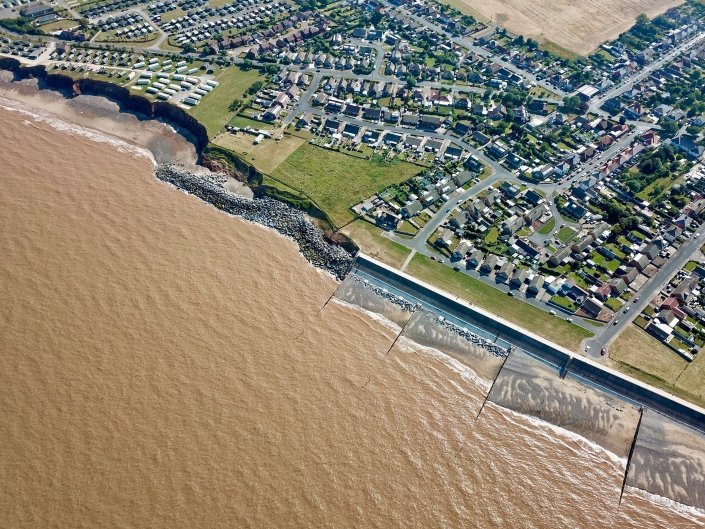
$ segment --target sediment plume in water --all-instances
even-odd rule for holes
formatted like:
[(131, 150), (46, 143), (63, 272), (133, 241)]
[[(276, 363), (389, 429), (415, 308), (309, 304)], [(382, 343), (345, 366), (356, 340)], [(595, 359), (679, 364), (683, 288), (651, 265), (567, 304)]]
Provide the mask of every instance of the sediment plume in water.
[(621, 506), (618, 502), (624, 467), (608, 453), (565, 431), (489, 404), (475, 421), (484, 394), (457, 368), (401, 339), (389, 350), (398, 333), (365, 313), (328, 300), (340, 283), (309, 264), (293, 240), (225, 213), (152, 177), (152, 161), (0, 109), (2, 156), (0, 195), (0, 363), (0, 525), (14, 529), (55, 527), (207, 529), (241, 527), (452, 527), (701, 528), (704, 518), (626, 491)]

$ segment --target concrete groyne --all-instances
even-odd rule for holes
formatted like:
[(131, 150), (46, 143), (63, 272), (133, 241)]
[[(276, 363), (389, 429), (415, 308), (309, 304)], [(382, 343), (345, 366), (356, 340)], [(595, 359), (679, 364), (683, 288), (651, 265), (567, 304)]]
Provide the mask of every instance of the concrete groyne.
[(330, 243), (324, 237), (323, 232), (314, 226), (303, 213), (277, 200), (269, 198), (260, 198), (250, 199), (233, 194), (225, 190), (216, 179), (199, 176), (172, 165), (159, 165), (155, 171), (156, 177), (177, 187), (195, 196), (221, 210), (273, 229), (297, 242), (302, 253), (312, 264), (329, 272), (337, 278), (342, 280), (348, 273), (353, 261), (352, 256), (341, 247)]

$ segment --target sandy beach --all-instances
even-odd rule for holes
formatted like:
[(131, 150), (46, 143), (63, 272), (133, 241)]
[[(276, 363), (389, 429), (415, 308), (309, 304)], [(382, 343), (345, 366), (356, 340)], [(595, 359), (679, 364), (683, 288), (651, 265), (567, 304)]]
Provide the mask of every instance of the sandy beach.
[(627, 484), (653, 494), (671, 499), (678, 502), (705, 510), (705, 435), (648, 409), (644, 414), (629, 468)]
[(493, 387), (488, 400), (506, 408), (541, 419), (580, 435), (600, 445), (621, 458), (627, 458), (633, 440), (640, 414), (637, 408), (617, 398), (569, 377), (560, 378), (556, 369), (549, 366), (520, 351), (512, 351)]

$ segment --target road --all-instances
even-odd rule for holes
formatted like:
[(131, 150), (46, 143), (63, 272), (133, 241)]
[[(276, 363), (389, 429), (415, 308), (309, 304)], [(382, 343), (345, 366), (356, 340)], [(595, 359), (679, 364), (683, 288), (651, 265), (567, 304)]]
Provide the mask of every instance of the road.
[[(490, 60), (504, 67), (508, 70), (528, 80), (537, 86), (541, 86), (545, 89), (557, 94), (561, 98), (568, 94), (558, 88), (553, 86), (546, 82), (538, 79), (535, 75), (495, 56), (489, 51), (474, 44), (473, 38), (455, 36), (436, 24), (426, 19), (410, 13), (402, 6), (396, 6), (384, 0), (382, 0), (382, 4), (390, 8), (392, 13), (405, 18), (431, 30), (442, 36), (450, 42), (477, 55)], [(487, 30), (478, 33), (486, 34)]]
[(671, 257), (652, 278), (651, 277), (638, 292), (638, 299), (636, 303), (629, 302), (624, 308), (631, 307), (626, 314), (622, 310), (615, 315), (613, 323), (597, 331), (594, 338), (589, 340), (584, 344), (587, 348), (588, 355), (594, 358), (600, 358), (600, 351), (604, 348), (608, 348), (624, 329), (628, 327), (649, 304), (652, 298), (661, 291), (678, 271), (699, 252), (704, 241), (694, 234), (691, 238), (682, 244)]
[(655, 71), (674, 59), (683, 52), (689, 49), (705, 39), (705, 33), (701, 33), (678, 46), (662, 57), (641, 69), (639, 73), (630, 78), (624, 83), (614, 88), (598, 98), (591, 101), (589, 106), (590, 112), (598, 112), (606, 100), (619, 96), (630, 89), (636, 84), (647, 78)]

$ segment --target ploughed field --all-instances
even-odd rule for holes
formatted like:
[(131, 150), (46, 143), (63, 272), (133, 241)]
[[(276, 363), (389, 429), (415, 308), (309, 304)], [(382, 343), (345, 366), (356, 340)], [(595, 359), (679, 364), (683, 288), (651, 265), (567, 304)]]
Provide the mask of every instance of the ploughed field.
[(549, 41), (568, 50), (582, 55), (590, 53), (603, 42), (613, 39), (633, 25), (637, 16), (643, 13), (652, 18), (675, 6), (682, 4), (684, 0), (534, 0), (530, 1), (524, 0), (442, 0), (450, 5), (485, 18), (515, 33), (541, 41)]

